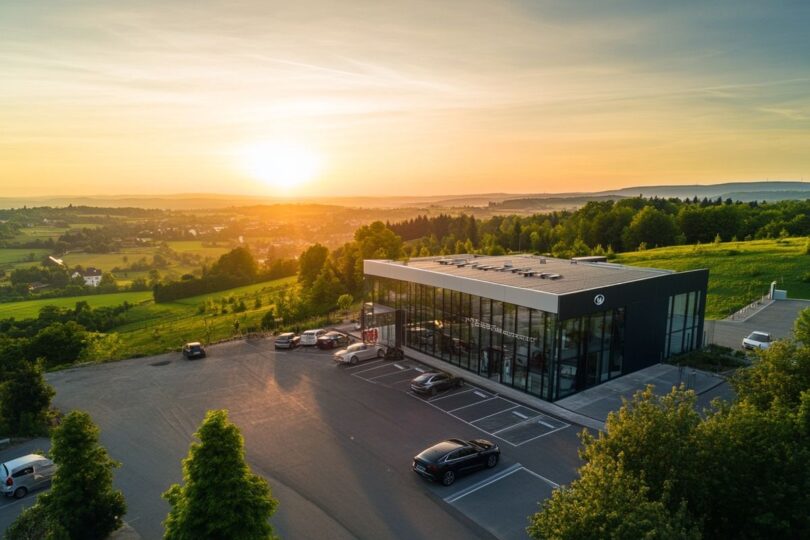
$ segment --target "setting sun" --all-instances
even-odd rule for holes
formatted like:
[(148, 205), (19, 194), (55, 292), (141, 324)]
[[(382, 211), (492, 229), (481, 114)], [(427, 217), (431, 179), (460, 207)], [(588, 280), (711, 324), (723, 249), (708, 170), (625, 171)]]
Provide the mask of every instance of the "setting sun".
[(320, 170), (322, 161), (319, 155), (306, 146), (292, 143), (272, 141), (267, 141), (245, 147), (239, 154), (238, 158), (242, 167), (254, 178), (260, 180), (271, 187), (286, 190), (302, 186), (316, 176)]

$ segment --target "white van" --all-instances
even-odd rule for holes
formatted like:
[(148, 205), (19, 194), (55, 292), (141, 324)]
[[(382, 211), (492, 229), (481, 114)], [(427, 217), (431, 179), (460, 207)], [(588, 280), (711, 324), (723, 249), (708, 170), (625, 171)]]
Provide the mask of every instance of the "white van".
[(300, 345), (305, 346), (315, 346), (319, 337), (326, 334), (326, 330), (322, 329), (313, 329), (311, 330), (307, 330), (302, 333), (300, 337)]
[(0, 473), (4, 479), (2, 486), (3, 493), (8, 497), (13, 496), (18, 499), (23, 497), (30, 491), (47, 486), (50, 482), (56, 470), (55, 464), (50, 460), (40, 455), (34, 454), (29, 454), (4, 463), (0, 467)]

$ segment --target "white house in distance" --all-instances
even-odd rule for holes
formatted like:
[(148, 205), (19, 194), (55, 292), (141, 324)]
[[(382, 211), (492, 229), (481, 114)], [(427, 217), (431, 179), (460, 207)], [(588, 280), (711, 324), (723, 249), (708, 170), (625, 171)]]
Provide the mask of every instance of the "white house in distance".
[(72, 274), (72, 278), (82, 277), (85, 285), (95, 287), (99, 286), (102, 278), (102, 271), (93, 267), (89, 267), (82, 272), (76, 271)]

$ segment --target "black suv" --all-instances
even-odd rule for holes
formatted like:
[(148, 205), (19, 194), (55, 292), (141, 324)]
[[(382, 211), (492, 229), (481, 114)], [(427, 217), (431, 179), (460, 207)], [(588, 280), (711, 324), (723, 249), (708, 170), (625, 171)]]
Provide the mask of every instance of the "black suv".
[(348, 335), (335, 331), (331, 331), (317, 338), (316, 346), (321, 349), (333, 349), (339, 347), (345, 347), (349, 345), (351, 340)]
[(204, 358), (206, 355), (205, 349), (203, 347), (200, 342), (190, 342), (185, 344), (182, 351), (185, 358), (189, 359), (200, 358)]
[(496, 466), (499, 460), (500, 451), (497, 445), (487, 440), (481, 439), (466, 441), (458, 439), (450, 439), (439, 443), (423, 451), (414, 458), (412, 468), (418, 474), (428, 479), (441, 482), (445, 486), (451, 485), (459, 475), (465, 474), (483, 468), (492, 468)]

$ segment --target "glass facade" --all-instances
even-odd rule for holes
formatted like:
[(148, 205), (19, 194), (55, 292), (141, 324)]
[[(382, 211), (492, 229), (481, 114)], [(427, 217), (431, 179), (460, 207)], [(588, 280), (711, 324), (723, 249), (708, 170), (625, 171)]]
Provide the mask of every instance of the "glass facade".
[(700, 303), (702, 298), (701, 291), (694, 291), (669, 297), (668, 309), (666, 346), (664, 354), (665, 358), (693, 350), (699, 345), (698, 329), (700, 321)]
[(555, 314), (460, 292), (416, 283), (372, 276), (367, 276), (371, 301), (401, 311), (403, 316), (405, 346), (435, 357), (497, 382), (550, 401), (556, 400), (621, 375), (624, 351), (624, 308), (600, 311), (581, 317), (560, 321)]

